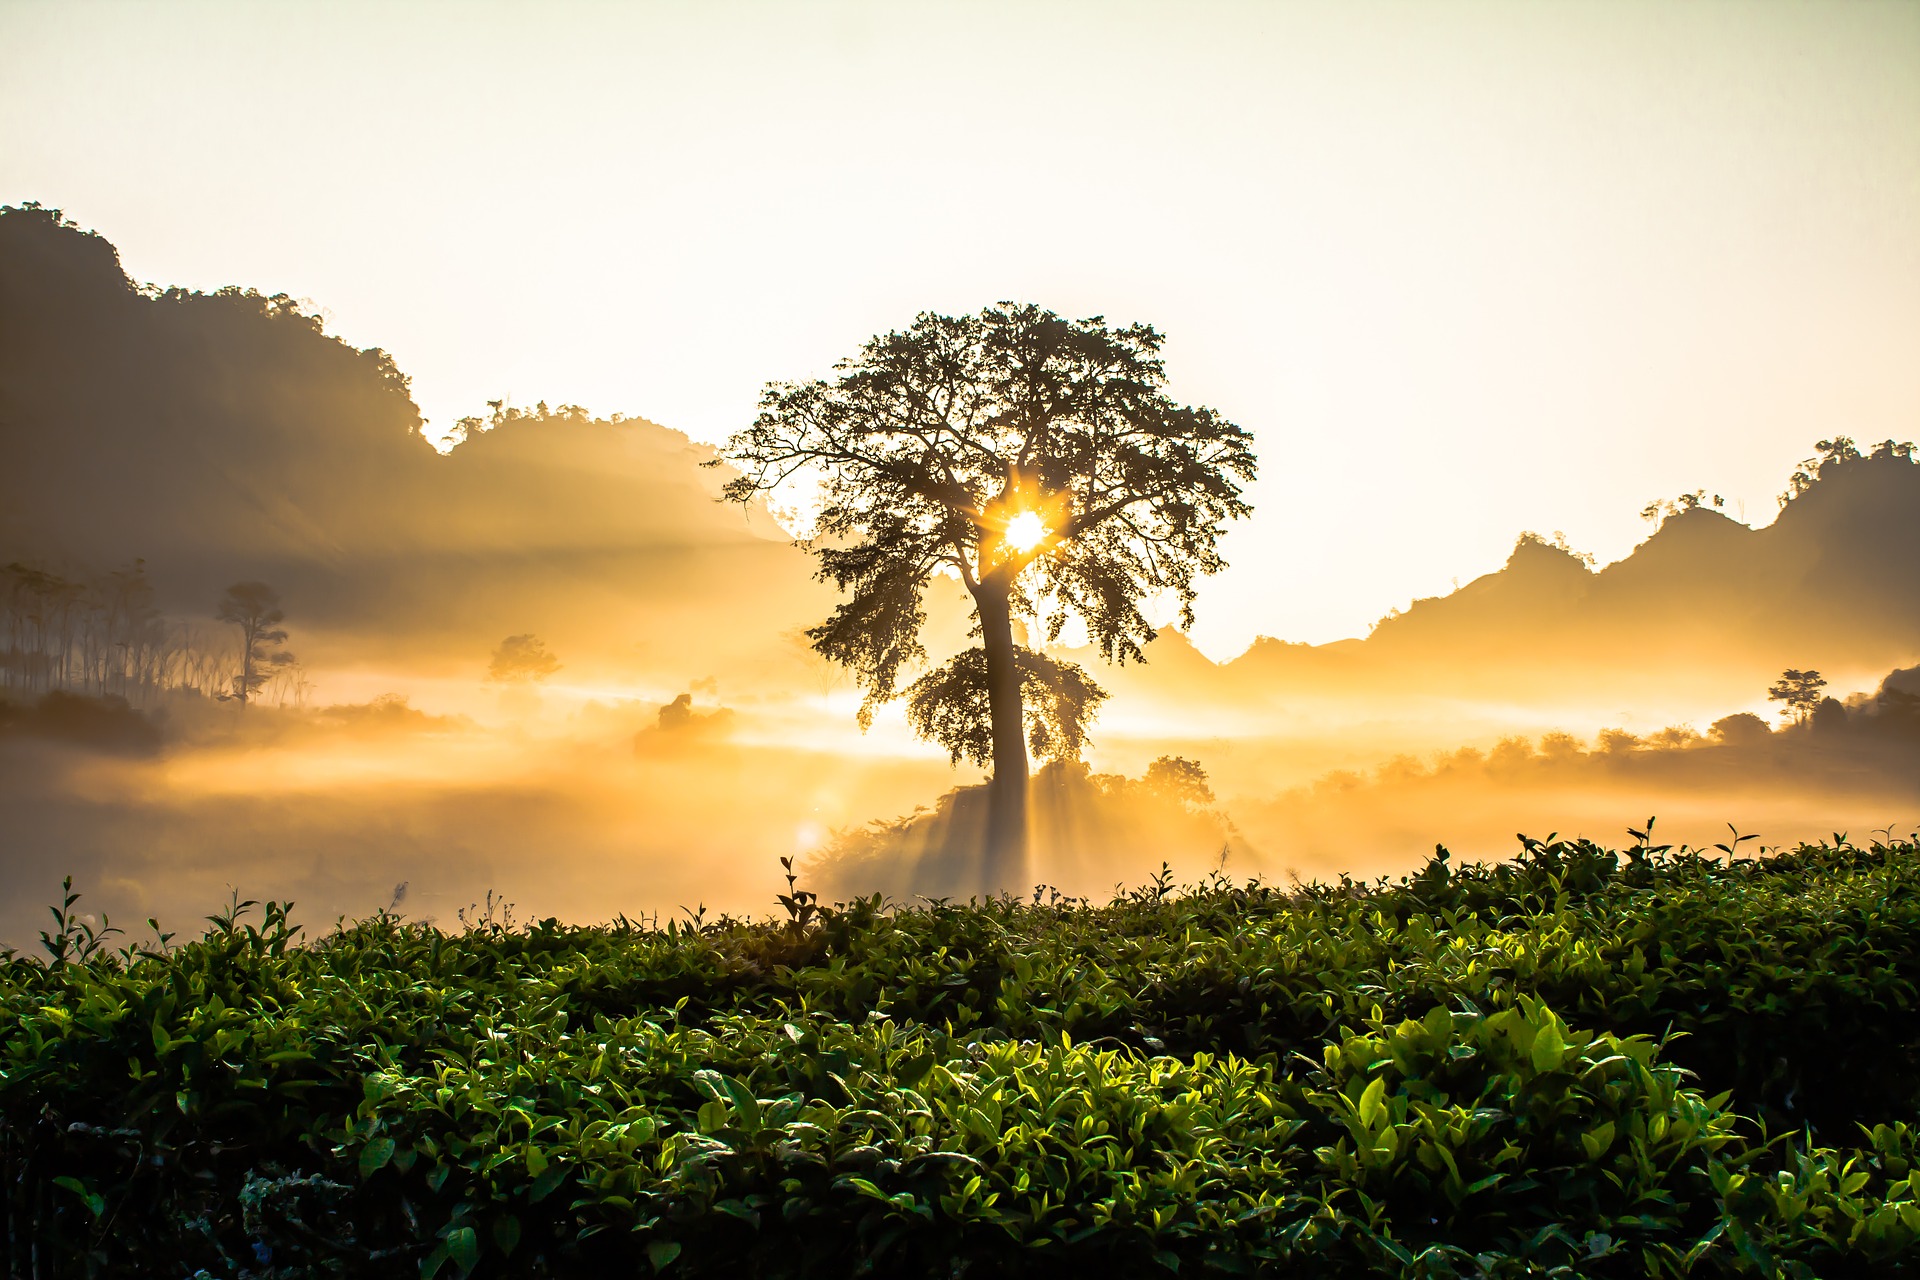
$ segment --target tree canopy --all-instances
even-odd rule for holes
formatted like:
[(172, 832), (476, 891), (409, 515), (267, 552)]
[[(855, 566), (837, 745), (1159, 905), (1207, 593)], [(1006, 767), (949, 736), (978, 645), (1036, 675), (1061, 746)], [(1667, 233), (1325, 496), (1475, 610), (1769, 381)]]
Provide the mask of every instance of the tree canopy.
[(1226, 521), (1250, 512), (1240, 487), (1257, 469), (1249, 434), (1208, 408), (1179, 405), (1166, 394), (1161, 335), (1149, 325), (1109, 326), (1101, 316), (1075, 322), (1033, 305), (1003, 303), (963, 317), (922, 313), (908, 329), (872, 338), (828, 380), (768, 385), (755, 423), (730, 439), (724, 453), (742, 472), (725, 486), (725, 497), (743, 504), (770, 490), (810, 487), (818, 508), (813, 536), (802, 542), (817, 559), (818, 575), (848, 597), (807, 637), (819, 653), (849, 668), (865, 693), (861, 720), (901, 692), (903, 674), (924, 664), (925, 595), (935, 576), (957, 577), (974, 600), (978, 644), (920, 678), (909, 692), (909, 721), (959, 758), (993, 761), (987, 888), (1005, 888), (1024, 867), (1026, 753), (1078, 754), (1087, 718), (1104, 693), (1078, 668), (1014, 641), (1017, 622), (1056, 642), (1074, 617), (1107, 661), (1141, 660), (1155, 629), (1143, 608), (1151, 598), (1171, 598), (1190, 626), (1197, 579), (1224, 567), (1217, 546)]
[(1821, 701), (1827, 682), (1817, 670), (1788, 669), (1770, 689), (1768, 696), (1770, 700), (1783, 702), (1782, 714), (1791, 714), (1799, 721), (1804, 721)]
[(525, 684), (536, 683), (549, 677), (561, 669), (561, 663), (535, 634), (508, 635), (492, 653), (488, 670), (488, 681), (505, 684)]

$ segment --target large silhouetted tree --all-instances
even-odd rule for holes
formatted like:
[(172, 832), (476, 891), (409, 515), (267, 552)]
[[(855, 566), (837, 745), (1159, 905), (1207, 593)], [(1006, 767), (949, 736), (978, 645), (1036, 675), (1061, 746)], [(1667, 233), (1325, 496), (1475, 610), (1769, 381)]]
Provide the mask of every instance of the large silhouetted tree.
[(983, 885), (991, 892), (1024, 886), (1028, 754), (1077, 755), (1088, 715), (1105, 693), (1080, 669), (1015, 642), (1016, 623), (1038, 625), (1055, 641), (1069, 617), (1078, 617), (1107, 661), (1140, 660), (1154, 630), (1141, 608), (1148, 597), (1167, 593), (1180, 602), (1182, 625), (1191, 625), (1195, 580), (1224, 566), (1216, 547), (1226, 521), (1250, 512), (1238, 486), (1256, 474), (1250, 435), (1209, 409), (1178, 405), (1163, 392), (1162, 336), (1149, 326), (1110, 327), (1100, 317), (1074, 322), (1034, 306), (1004, 303), (970, 316), (920, 315), (909, 329), (873, 338), (828, 381), (770, 384), (754, 424), (729, 440), (724, 456), (742, 469), (724, 495), (741, 503), (794, 482), (812, 486), (819, 507), (815, 537), (802, 542), (818, 560), (818, 576), (849, 595), (828, 620), (806, 632), (816, 651), (852, 670), (865, 692), (863, 725), (877, 704), (898, 696), (901, 673), (927, 658), (920, 640), (926, 587), (937, 574), (957, 577), (973, 598), (978, 643), (906, 689), (911, 724), (954, 754), (992, 765)]
[(276, 670), (294, 661), (293, 654), (272, 648), (285, 642), (288, 633), (278, 625), (286, 618), (277, 593), (264, 582), (244, 581), (232, 585), (225, 592), (216, 611), (216, 619), (236, 625), (241, 633), (241, 672), (232, 678), (231, 692), (222, 694), (223, 699), (237, 700), (245, 707)]

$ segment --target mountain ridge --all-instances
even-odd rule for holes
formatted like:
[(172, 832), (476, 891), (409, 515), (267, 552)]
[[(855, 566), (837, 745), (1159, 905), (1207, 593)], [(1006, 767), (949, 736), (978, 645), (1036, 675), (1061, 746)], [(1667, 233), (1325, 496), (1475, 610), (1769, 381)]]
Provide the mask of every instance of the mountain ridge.
[[(769, 513), (720, 506), (714, 450), (644, 418), (598, 418), (577, 407), (497, 410), (442, 456), (427, 440), (404, 373), (384, 351), (349, 347), (291, 298), (232, 288), (203, 294), (134, 284), (110, 242), (46, 208), (0, 209), (0, 449), (10, 461), (0, 513), (0, 558), (80, 562), (97, 571), (143, 556), (170, 607), (205, 608), (228, 581), (255, 576), (283, 587), (306, 625), (349, 630), (390, 651), (415, 632), (429, 647), (466, 632), (543, 630), (578, 648), (630, 631), (683, 666), (703, 658), (692, 630), (722, 623), (741, 662), (754, 635), (785, 635), (825, 614), (832, 602)], [(1920, 657), (1920, 466), (1892, 441), (1867, 456), (1836, 447), (1802, 474), (1775, 521), (1753, 529), (1702, 505), (1672, 512), (1626, 558), (1596, 569), (1566, 548), (1526, 533), (1501, 569), (1382, 617), (1368, 636), (1312, 646), (1259, 637), (1239, 656), (1217, 663), (1163, 630), (1142, 670), (1094, 667), (1109, 686), (1168, 702), (1197, 697), (1259, 706), (1302, 696), (1553, 697), (1571, 688), (1613, 701), (1689, 684), (1722, 698), (1785, 666), (1888, 670)]]

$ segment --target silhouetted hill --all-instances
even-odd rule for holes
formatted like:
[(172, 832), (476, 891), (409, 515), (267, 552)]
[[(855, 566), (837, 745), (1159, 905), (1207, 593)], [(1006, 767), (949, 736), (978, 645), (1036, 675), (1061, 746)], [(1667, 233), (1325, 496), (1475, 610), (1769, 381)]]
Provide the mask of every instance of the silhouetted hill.
[[(1824, 648), (1851, 665), (1879, 666), (1914, 652), (1920, 641), (1920, 470), (1908, 457), (1889, 450), (1876, 455), (1832, 461), (1765, 528), (1749, 528), (1703, 506), (1674, 513), (1627, 558), (1591, 573), (1573, 554), (1524, 538), (1507, 567), (1441, 600), (1419, 602), (1404, 615), (1382, 622), (1374, 639), (1399, 647), (1431, 642), (1451, 629), (1488, 630), (1503, 621), (1531, 618), (1569, 640), (1594, 634), (1682, 652), (1748, 639), (1763, 629), (1775, 644)], [(1497, 597), (1507, 603), (1507, 617), (1474, 611), (1478, 601)]]
[(536, 628), (567, 657), (589, 647), (630, 656), (636, 649), (696, 676), (725, 663), (731, 638), (774, 633), (825, 610), (803, 562), (765, 511), (750, 520), (712, 501), (722, 477), (698, 468), (713, 451), (643, 419), (596, 419), (576, 407), (500, 412), (442, 457), (424, 437), (406, 378), (383, 351), (350, 348), (292, 299), (231, 288), (208, 294), (135, 285), (109, 243), (44, 209), (0, 209), (0, 455), (8, 460), (0, 494), (0, 558), (100, 569), (144, 556), (164, 609), (204, 617), (225, 584), (250, 577), (278, 587), (297, 633), (354, 632), (361, 659), (378, 660), (396, 649), (448, 649)]
[[(699, 468), (714, 452), (643, 419), (598, 419), (577, 408), (497, 411), (443, 457), (426, 440), (403, 373), (383, 351), (350, 348), (292, 299), (231, 288), (207, 294), (134, 285), (110, 244), (43, 209), (0, 209), (0, 557), (103, 569), (143, 556), (165, 609), (203, 617), (225, 584), (250, 577), (278, 587), (298, 635), (334, 631), (355, 661), (378, 662), (400, 651), (471, 665), (502, 635), (537, 631), (566, 660), (589, 651), (675, 670), (683, 676), (795, 660), (783, 636), (826, 615), (831, 601), (771, 518), (715, 504), (719, 475)], [(1095, 670), (1109, 688), (1188, 708), (1273, 709), (1313, 699), (1432, 699), (1633, 705), (1680, 691), (1709, 704), (1739, 703), (1785, 666), (1879, 672), (1920, 658), (1920, 476), (1909, 451), (1885, 447), (1865, 458), (1839, 447), (1795, 481), (1795, 495), (1770, 526), (1750, 529), (1702, 506), (1672, 514), (1628, 558), (1596, 570), (1570, 551), (1527, 534), (1503, 569), (1382, 619), (1367, 639), (1312, 646), (1261, 639), (1235, 661), (1217, 666), (1168, 631), (1140, 670)]]
[(0, 211), (0, 427), (10, 463), (1, 535), (10, 548), (103, 562), (144, 554), (163, 572), (190, 559), (228, 560), (239, 547), (259, 558), (335, 559), (394, 541), (403, 496), (433, 459), (404, 377), (382, 351), (357, 351), (323, 333), (320, 322), (289, 299), (230, 289), (211, 294), (135, 287), (107, 241), (62, 222), (51, 211)]
[(1097, 671), (1111, 691), (1173, 703), (1278, 709), (1326, 700), (1373, 701), (1378, 714), (1413, 699), (1494, 701), (1548, 705), (1649, 706), (1679, 695), (1704, 705), (1749, 701), (1787, 666), (1864, 676), (1920, 658), (1920, 471), (1909, 448), (1888, 443), (1863, 456), (1843, 447), (1797, 478), (1794, 493), (1772, 525), (1752, 529), (1702, 505), (1672, 513), (1626, 558), (1596, 570), (1575, 552), (1531, 534), (1521, 536), (1506, 565), (1441, 597), (1420, 599), (1382, 619), (1367, 637), (1311, 646), (1262, 637), (1233, 661), (1212, 665), (1172, 628), (1161, 633), (1142, 668)]

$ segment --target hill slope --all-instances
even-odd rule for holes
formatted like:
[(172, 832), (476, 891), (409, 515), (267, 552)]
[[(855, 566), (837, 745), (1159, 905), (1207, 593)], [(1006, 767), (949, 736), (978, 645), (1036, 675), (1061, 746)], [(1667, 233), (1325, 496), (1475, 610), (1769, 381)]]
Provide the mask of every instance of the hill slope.
[(805, 564), (764, 509), (744, 516), (715, 502), (722, 476), (700, 468), (714, 453), (644, 419), (596, 419), (576, 408), (498, 413), (443, 458), (426, 440), (404, 376), (384, 352), (349, 348), (291, 299), (234, 289), (205, 294), (137, 287), (124, 273), (111, 245), (41, 209), (0, 210), (0, 452), (10, 461), (0, 482), (0, 557), (99, 570), (144, 557), (164, 608), (204, 617), (228, 582), (257, 577), (279, 588), (296, 628), (348, 633), (333, 648), (358, 662), (495, 642), (505, 633), (537, 630), (565, 654), (594, 649), (631, 658), (637, 646), (687, 679), (751, 657), (741, 637), (777, 634), (822, 609)]

